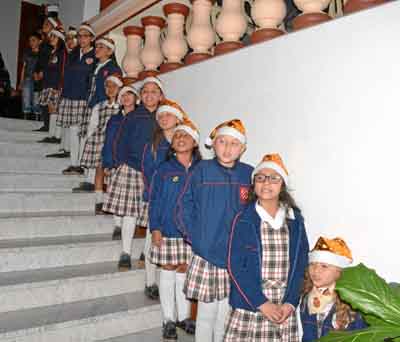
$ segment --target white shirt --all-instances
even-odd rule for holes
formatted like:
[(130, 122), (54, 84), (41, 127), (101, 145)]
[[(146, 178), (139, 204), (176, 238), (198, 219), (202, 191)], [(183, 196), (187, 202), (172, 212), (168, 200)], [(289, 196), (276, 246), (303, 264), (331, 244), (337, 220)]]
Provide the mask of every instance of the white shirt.
[(287, 208), (282, 205), (279, 208), (274, 218), (257, 202), (256, 201), (255, 207), (256, 211), (260, 217), (263, 222), (265, 222), (269, 223), (272, 228), (276, 230), (280, 229), (282, 227), (287, 215), (290, 219), (295, 219), (294, 212), (292, 208), (287, 209)]
[(98, 71), (109, 62), (111, 61), (111, 59), (107, 59), (106, 61), (102, 63), (98, 63), (94, 72), (95, 75), (97, 75)]
[(85, 53), (84, 54), (82, 49), (80, 49), (80, 60), (81, 60), (83, 55), (87, 53), (88, 53), (93, 50), (93, 47), (92, 47)]

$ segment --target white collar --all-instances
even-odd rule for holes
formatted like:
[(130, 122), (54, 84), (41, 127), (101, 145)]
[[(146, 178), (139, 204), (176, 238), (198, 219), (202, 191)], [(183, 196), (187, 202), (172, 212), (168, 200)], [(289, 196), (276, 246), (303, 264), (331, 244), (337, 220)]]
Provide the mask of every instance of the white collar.
[(279, 208), (274, 218), (257, 202), (256, 201), (255, 207), (256, 211), (260, 217), (262, 221), (262, 222), (266, 222), (270, 224), (273, 229), (280, 229), (283, 225), (284, 222), (287, 216), (290, 219), (295, 219), (294, 212), (292, 208), (291, 209), (290, 207), (288, 211), (282, 204)]
[(116, 102), (109, 103), (107, 100), (106, 105), (106, 107), (110, 109), (113, 108), (113, 109), (117, 109), (119, 108), (119, 104)]
[(81, 47), (80, 50), (80, 58), (81, 60), (83, 55), (88, 53), (93, 50), (93, 47), (91, 47), (88, 51), (84, 53)]
[(111, 59), (107, 59), (107, 60), (101, 63), (98, 63), (95, 70), (94, 74), (97, 75), (97, 74), (100, 69), (101, 68), (105, 65), (110, 61), (111, 61)]

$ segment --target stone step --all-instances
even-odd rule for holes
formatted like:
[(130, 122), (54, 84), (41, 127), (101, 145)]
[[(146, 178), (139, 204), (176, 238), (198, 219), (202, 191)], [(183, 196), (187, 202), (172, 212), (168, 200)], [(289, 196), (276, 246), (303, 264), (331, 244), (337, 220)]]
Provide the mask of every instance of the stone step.
[(4, 342), (16, 341), (21, 342), (87, 342), (116, 337), (159, 327), (161, 323), (161, 314), (159, 304), (146, 298), (142, 291), (78, 302), (4, 313), (0, 314), (0, 340)]
[(37, 157), (46, 157), (44, 156), (51, 153), (55, 153), (59, 150), (60, 146), (59, 144), (45, 144), (39, 143), (7, 142), (0, 142), (0, 156), (4, 157), (8, 156)]
[(71, 192), (73, 187), (78, 186), (80, 182), (85, 180), (85, 176), (65, 176), (61, 174), (57, 175), (33, 174), (26, 170), (28, 172), (23, 174), (7, 173), (0, 173), (0, 192)]
[(37, 174), (52, 174), (61, 175), (63, 170), (70, 165), (70, 159), (68, 158), (59, 159), (39, 157), (35, 158), (27, 156), (26, 157), (4, 156), (0, 156), (0, 171), (3, 172), (23, 174), (26, 172), (31, 172)]
[[(4, 240), (0, 241), (0, 272), (5, 272), (20, 271), (60, 267), (84, 264), (88, 264), (115, 261), (117, 262), (121, 253), (121, 241), (112, 241), (109, 233), (105, 235), (71, 236), (64, 237), (20, 240)], [(132, 259), (139, 259), (144, 247), (145, 239), (141, 238), (134, 238), (132, 246)]]
[(113, 230), (114, 222), (111, 215), (104, 215), (94, 216), (93, 214), (88, 216), (60, 216), (38, 217), (20, 217), (0, 218), (0, 240), (25, 239), (71, 236), (75, 236), (95, 234), (111, 234)]
[[(140, 332), (108, 339), (104, 340), (98, 340), (104, 342), (135, 342), (133, 341), (148, 342), (163, 341), (162, 336), (161, 327), (157, 328), (151, 329)], [(194, 342), (195, 340), (193, 335), (188, 335), (182, 330), (178, 328), (177, 330), (178, 336), (178, 342)]]
[(117, 262), (111, 262), (91, 264), (27, 271), (22, 271), (2, 273), (0, 279), (0, 313), (4, 312), (21, 310), (80, 301), (138, 291), (143, 290), (145, 281), (144, 270), (138, 268), (138, 261), (133, 260), (133, 270), (126, 272), (119, 272), (117, 266)]
[(29, 120), (21, 120), (17, 119), (3, 118), (1, 116), (0, 121), (0, 126), (2, 130), (4, 130), (14, 132), (32, 132), (33, 129), (37, 129), (41, 127), (42, 126), (42, 122), (35, 121)]
[(95, 198), (93, 193), (63, 193), (53, 192), (49, 193), (29, 192), (20, 192), (16, 193), (10, 192), (0, 192), (0, 217), (31, 216), (45, 216), (51, 214), (55, 214), (59, 215), (63, 213), (69, 214), (72, 213), (89, 214), (94, 212)]
[(47, 132), (33, 132), (5, 131), (7, 130), (0, 129), (0, 141), (3, 142), (35, 142), (49, 135)]

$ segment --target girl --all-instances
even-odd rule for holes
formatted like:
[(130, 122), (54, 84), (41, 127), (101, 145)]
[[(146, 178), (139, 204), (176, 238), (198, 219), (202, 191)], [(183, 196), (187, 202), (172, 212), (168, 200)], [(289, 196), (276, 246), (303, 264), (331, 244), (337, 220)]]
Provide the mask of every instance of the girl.
[(106, 125), (111, 116), (119, 113), (120, 108), (117, 99), (118, 93), (123, 84), (122, 79), (120, 74), (113, 74), (108, 76), (105, 82), (105, 85), (107, 100), (99, 103), (93, 108), (90, 122), (88, 128), (88, 138), (85, 144), (82, 157), (81, 164), (88, 169), (95, 169), (95, 204), (95, 214), (103, 214), (102, 210), (103, 202), (103, 193), (104, 175), (101, 162), (101, 154), (104, 142)]
[[(71, 157), (71, 165), (78, 166), (78, 158), (77, 151), (79, 151), (78, 126), (81, 121), (86, 108), (90, 77), (93, 72), (95, 65), (95, 52), (92, 45), (95, 38), (95, 33), (91, 26), (86, 23), (82, 23), (79, 28), (78, 33), (78, 37), (79, 49), (76, 49), (69, 54), (64, 74), (64, 83), (59, 106), (57, 121), (57, 125), (62, 127), (63, 146), (61, 153), (48, 156), (50, 157), (65, 158)], [(72, 168), (71, 171), (77, 171)]]
[[(176, 324), (190, 334), (194, 333), (194, 323), (190, 318), (190, 302), (185, 297), (183, 290), (186, 269), (191, 257), (191, 250), (189, 245), (184, 242), (182, 234), (177, 228), (174, 211), (178, 197), (185, 183), (188, 173), (192, 171), (200, 159), (200, 155), (198, 146), (199, 140), (199, 132), (190, 120), (186, 119), (183, 123), (176, 128), (173, 133), (170, 159), (161, 165), (154, 175), (152, 183), (149, 207), (150, 224), (149, 225), (152, 236), (152, 245), (150, 255), (150, 262), (161, 266), (160, 279), (160, 298), (163, 317), (163, 338), (177, 340)], [(178, 322), (175, 324), (176, 318), (175, 307), (176, 305)]]
[(235, 215), (246, 203), (251, 180), (252, 167), (238, 161), (246, 147), (245, 129), (240, 120), (235, 119), (223, 123), (214, 129), (207, 141), (207, 145), (213, 147), (216, 155), (214, 159), (201, 161), (190, 176), (178, 204), (182, 232), (191, 243), (194, 254), (187, 272), (184, 291), (188, 298), (198, 300), (198, 311), (196, 327), (196, 342), (210, 341), (219, 342), (223, 340), (225, 318), (228, 312), (229, 276), (226, 269), (226, 259), (230, 226)]
[[(70, 128), (71, 138), (71, 159), (72, 165), (63, 171), (63, 174), (68, 175), (80, 175), (84, 173), (83, 169), (80, 165), (80, 159), (82, 155), (82, 150), (86, 139), (87, 127), (91, 114), (92, 108), (97, 104), (106, 100), (107, 98), (105, 92), (105, 79), (110, 75), (114, 73), (122, 74), (121, 69), (114, 63), (112, 58), (115, 48), (115, 43), (111, 38), (103, 37), (96, 41), (95, 46), (95, 56), (97, 60), (97, 63), (91, 75), (90, 86), (90, 91), (85, 93), (87, 96), (87, 106), (80, 117), (77, 125)], [(77, 191), (94, 191), (94, 183), (95, 171), (89, 171), (87, 176), (87, 180), (84, 185), (73, 190)]]
[[(143, 153), (142, 164), (142, 173), (145, 186), (143, 196), (144, 206), (143, 211), (141, 216), (144, 217), (148, 216), (148, 196), (149, 188), (153, 174), (160, 164), (165, 161), (170, 147), (170, 143), (176, 127), (183, 119), (186, 115), (181, 107), (175, 102), (164, 99), (157, 110), (156, 117), (158, 125), (155, 129), (152, 142), (145, 145)], [(146, 232), (146, 240), (144, 252), (145, 258), (146, 279), (150, 282), (146, 282), (145, 289), (146, 296), (151, 299), (158, 299), (159, 295), (158, 287), (155, 282), (156, 267), (148, 260), (151, 244), (151, 234), (148, 228)]]
[(352, 263), (352, 255), (350, 250), (344, 241), (340, 238), (330, 239), (320, 237), (317, 242), (314, 248), (309, 255), (309, 265), (305, 278), (302, 303), (300, 309), (300, 314), (302, 325), (303, 335), (302, 342), (308, 342), (315, 341), (329, 333), (332, 330), (353, 330), (365, 328), (366, 325), (359, 314), (351, 310), (350, 306), (342, 301), (335, 291), (335, 287), (336, 281), (340, 278), (342, 269), (348, 266)]
[[(143, 105), (135, 109), (135, 102), (132, 95), (132, 87), (122, 88), (119, 97), (122, 101), (126, 115), (118, 128), (118, 133), (110, 133), (111, 139), (107, 145), (107, 139), (103, 151), (103, 168), (115, 168), (107, 190), (107, 199), (103, 206), (103, 210), (122, 218), (122, 252), (119, 262), (119, 270), (126, 270), (131, 268), (131, 252), (132, 240), (136, 225), (140, 220), (143, 207), (142, 195), (144, 187), (141, 166), (144, 145), (151, 140), (155, 125), (155, 111), (163, 97), (161, 83), (157, 78), (145, 80), (141, 92)], [(117, 217), (116, 223), (117, 227), (121, 225)]]
[(57, 131), (56, 120), (56, 116), (60, 94), (63, 82), (64, 74), (64, 69), (66, 61), (65, 40), (65, 33), (61, 26), (52, 30), (49, 35), (49, 43), (52, 48), (49, 60), (43, 71), (43, 89), (40, 98), (39, 103), (42, 108), (42, 112), (47, 112), (50, 116), (50, 123), (49, 136), (39, 142), (52, 143), (60, 143), (60, 132)]
[(66, 44), (67, 52), (70, 53), (78, 46), (78, 41), (77, 37), (78, 33), (74, 27), (70, 26), (66, 35)]
[(300, 291), (307, 261), (308, 242), (302, 216), (294, 201), (288, 192), (288, 173), (279, 155), (271, 154), (265, 156), (252, 175), (253, 182), (252, 195), (255, 199), (243, 212), (237, 215), (233, 223), (230, 237), (228, 253), (228, 268), (231, 278), (231, 286), (230, 303), (232, 308), (226, 329), (225, 341), (286, 341), (295, 342), (299, 341), (297, 321), (295, 311), (299, 301)]

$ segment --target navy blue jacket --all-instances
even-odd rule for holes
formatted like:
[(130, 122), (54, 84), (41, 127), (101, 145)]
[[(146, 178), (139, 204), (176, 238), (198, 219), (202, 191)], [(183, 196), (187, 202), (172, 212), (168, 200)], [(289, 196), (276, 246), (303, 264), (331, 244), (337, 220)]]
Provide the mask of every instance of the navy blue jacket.
[(123, 115), (121, 111), (118, 114), (111, 116), (107, 123), (105, 135), (105, 140), (102, 151), (102, 164), (103, 168), (109, 169), (113, 168), (115, 164), (113, 158), (113, 143), (115, 140), (117, 135), (126, 123), (127, 117)]
[[(235, 217), (230, 234), (228, 258), (228, 269), (231, 279), (230, 305), (234, 308), (239, 308), (254, 312), (257, 311), (259, 306), (268, 301), (268, 298), (264, 295), (262, 287), (262, 247), (260, 225), (261, 227), (261, 220), (255, 209), (255, 203), (251, 203), (240, 213)], [(290, 303), (296, 308), (299, 302), (300, 293), (303, 282), (305, 270), (308, 264), (308, 259), (309, 245), (304, 225), (304, 221), (300, 211), (294, 210), (295, 216), (295, 220), (287, 219), (289, 231), (289, 250), (290, 268), (287, 287), (282, 303)]]
[(154, 174), (151, 185), (149, 207), (149, 213), (150, 231), (159, 230), (161, 231), (163, 237), (172, 238), (182, 238), (183, 236), (177, 226), (176, 213), (176, 204), (179, 196), (186, 182), (189, 172), (192, 172), (199, 160), (194, 160), (189, 170), (186, 170), (184, 166), (173, 156), (171, 159), (161, 164)]
[(48, 62), (45, 66), (43, 72), (43, 88), (62, 89), (63, 69), (66, 62), (67, 57), (65, 48), (61, 48), (56, 51), (50, 55)]
[[(91, 109), (97, 104), (101, 102), (106, 100), (107, 98), (105, 91), (105, 81), (108, 76), (114, 73), (118, 73), (122, 75), (122, 72), (119, 66), (115, 64), (111, 59), (106, 64), (99, 69), (96, 75), (92, 75), (90, 82), (96, 82), (96, 86), (95, 93), (91, 95), (88, 101), (88, 105)], [(91, 88), (91, 85), (88, 86)]]
[[(309, 314), (308, 307), (305, 300), (301, 306), (300, 314), (303, 332), (302, 342), (308, 342), (317, 341), (319, 338), (324, 336), (334, 329), (332, 322), (333, 316), (336, 311), (336, 306), (334, 305), (325, 319), (322, 326), (321, 336), (318, 336), (317, 314), (313, 315)], [(357, 314), (355, 320), (351, 322), (345, 330), (345, 331), (349, 331), (363, 329), (367, 327), (366, 323), (365, 323), (360, 314)]]
[(235, 216), (247, 203), (248, 193), (251, 183), (252, 166), (237, 161), (233, 168), (225, 168), (215, 159), (201, 161), (190, 176), (188, 180), (178, 203), (179, 226), (187, 241), (192, 244), (193, 252), (217, 267), (226, 268), (228, 240), (231, 224)]
[(160, 142), (160, 143), (155, 154), (152, 150), (152, 143), (147, 143), (144, 147), (142, 159), (142, 166), (141, 170), (143, 175), (144, 185), (143, 200), (148, 203), (149, 199), (149, 191), (152, 178), (154, 173), (160, 164), (166, 160), (168, 152), (170, 147), (170, 144), (164, 137)]
[(36, 64), (34, 72), (43, 72), (45, 68), (48, 63), (50, 55), (52, 50), (52, 46), (46, 41), (44, 41), (40, 44), (39, 49), (39, 55), (38, 60)]
[(94, 48), (85, 54), (84, 53), (80, 59), (80, 48), (74, 50), (69, 54), (67, 63), (64, 72), (64, 84), (63, 88), (62, 97), (73, 100), (84, 100), (88, 97), (90, 78), (94, 72), (94, 68), (96, 64), (95, 56), (95, 52)]

